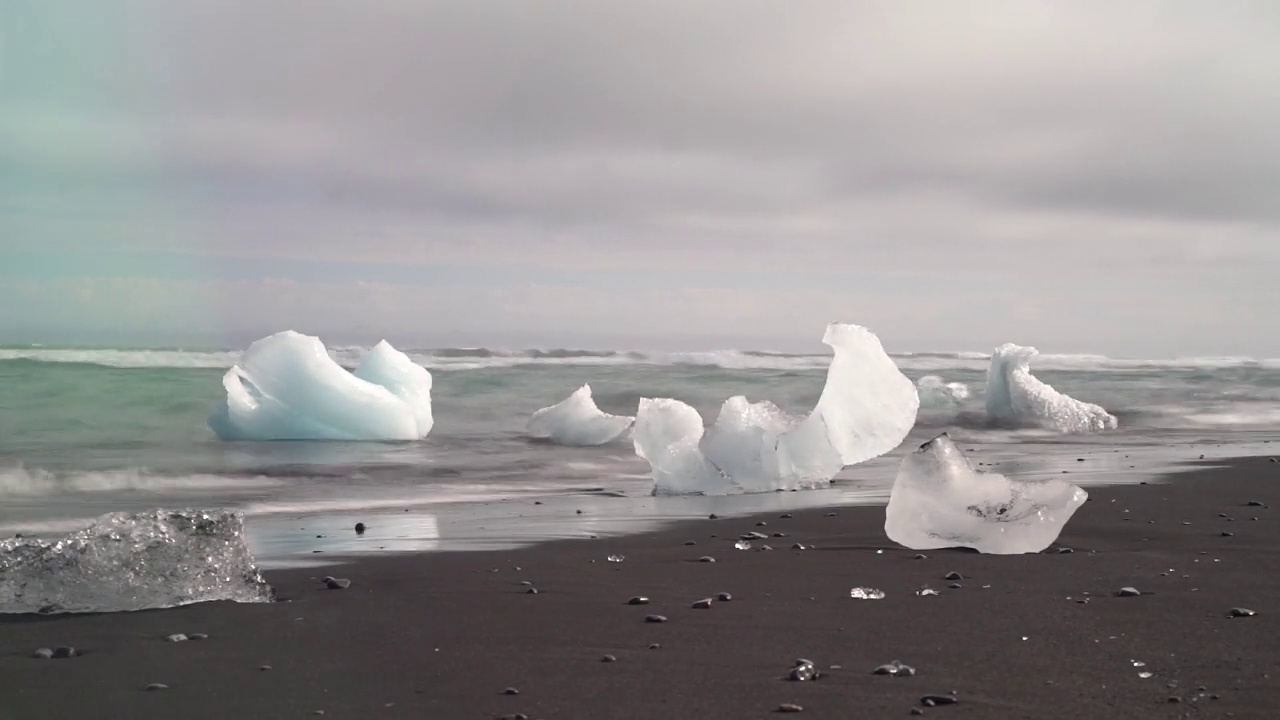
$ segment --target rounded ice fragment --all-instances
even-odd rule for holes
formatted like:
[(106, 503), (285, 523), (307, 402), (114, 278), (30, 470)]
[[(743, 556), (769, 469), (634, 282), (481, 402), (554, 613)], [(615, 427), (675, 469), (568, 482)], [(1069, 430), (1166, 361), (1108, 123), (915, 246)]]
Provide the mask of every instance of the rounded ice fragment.
[(636, 418), (603, 413), (595, 404), (589, 384), (585, 384), (558, 404), (540, 409), (533, 414), (528, 423), (528, 432), (533, 438), (545, 439), (558, 444), (572, 446), (594, 446), (606, 444), (621, 437), (631, 429)]
[(1029, 424), (1064, 433), (1085, 433), (1116, 429), (1119, 421), (1100, 406), (1075, 399), (1059, 392), (1033, 375), (1030, 370), (1030, 361), (1039, 352), (1034, 348), (1007, 343), (997, 348), (993, 353), (987, 375), (986, 406), (988, 416), (997, 421)]
[(984, 553), (1011, 554), (1040, 552), (1054, 542), (1071, 516), (1088, 498), (1083, 489), (1060, 480), (1033, 481), (1011, 480), (999, 474), (978, 471), (945, 432), (905, 457), (892, 488), (886, 511), (885, 531), (890, 539), (908, 548), (917, 550), (967, 546)]

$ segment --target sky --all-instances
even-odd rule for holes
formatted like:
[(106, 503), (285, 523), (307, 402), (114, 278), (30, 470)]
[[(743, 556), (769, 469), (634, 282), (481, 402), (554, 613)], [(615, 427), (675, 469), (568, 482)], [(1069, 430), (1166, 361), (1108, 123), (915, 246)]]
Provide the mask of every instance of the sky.
[(1232, 355), (1280, 358), (1280, 81), (1280, 4), (1268, 2), (1108, 1), (544, 0), (538, 2), (395, 0), (0, 0), (0, 343), (236, 344), (289, 327), (336, 342), (388, 339), (399, 345), (817, 349), (826, 323), (836, 319), (870, 326), (891, 350), (986, 350), (1009, 341), (1053, 351), (1139, 356)]

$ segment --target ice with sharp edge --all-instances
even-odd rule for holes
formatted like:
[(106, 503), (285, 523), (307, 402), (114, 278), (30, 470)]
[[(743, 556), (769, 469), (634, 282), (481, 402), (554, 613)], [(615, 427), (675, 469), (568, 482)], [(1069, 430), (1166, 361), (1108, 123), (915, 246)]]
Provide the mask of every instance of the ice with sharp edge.
[(599, 446), (623, 437), (631, 428), (636, 418), (629, 416), (618, 416), (602, 412), (595, 404), (589, 384), (585, 384), (559, 403), (536, 411), (529, 420), (528, 429), (530, 436), (569, 446)]
[(997, 421), (1033, 424), (1063, 433), (1084, 433), (1115, 429), (1118, 425), (1117, 418), (1098, 405), (1077, 400), (1059, 392), (1033, 375), (1030, 370), (1030, 361), (1039, 352), (1034, 348), (1007, 343), (994, 350), (988, 371), (986, 393), (986, 406), (988, 415)]
[(1087, 493), (1079, 487), (1057, 479), (1041, 481), (1009, 479), (997, 473), (978, 471), (945, 432), (905, 457), (893, 486), (886, 511), (885, 532), (892, 541), (914, 550), (966, 547), (990, 554), (1039, 553), (1055, 541), (1072, 515), (1087, 499)]
[(54, 541), (20, 537), (0, 542), (0, 613), (63, 613), (128, 611), (170, 607), (206, 601), (269, 602), (273, 593), (259, 571), (245, 541), (243, 517), (233, 511), (157, 510), (139, 513), (114, 513), (101, 516), (89, 527)]
[(793, 417), (768, 401), (752, 403), (741, 395), (726, 399), (715, 422), (706, 429), (697, 410), (678, 400), (663, 398), (642, 398), (632, 435), (636, 453), (650, 463), (656, 495), (694, 494), (717, 495), (824, 487), (845, 466), (856, 464), (888, 452), (900, 444), (915, 423), (920, 401), (914, 384), (901, 373), (873, 333), (860, 326), (832, 322), (822, 340), (834, 353), (821, 396), (812, 412), (803, 417)]
[(415, 440), (427, 436), (433, 425), (431, 398), (432, 378), (430, 373), (384, 340), (366, 354), (353, 373), (333, 361), (320, 339), (289, 330), (255, 341), (223, 378), (225, 398), (208, 423), (218, 436), (225, 440), (348, 440), (393, 441)]

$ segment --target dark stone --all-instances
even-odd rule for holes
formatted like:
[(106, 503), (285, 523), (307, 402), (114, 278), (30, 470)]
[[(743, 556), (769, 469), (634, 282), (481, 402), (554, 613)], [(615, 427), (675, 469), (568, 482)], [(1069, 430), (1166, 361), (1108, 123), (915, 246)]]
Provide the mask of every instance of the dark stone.
[(758, 527), (763, 527), (767, 526), (767, 522), (763, 521), (759, 521), (755, 524), (757, 528)]
[(715, 558), (711, 556), (702, 556), (699, 560), (699, 562), (708, 563), (712, 563), (717, 562)]
[(661, 649), (661, 645), (657, 643), (653, 643), (647, 647), (651, 650)]
[(1224, 531), (1220, 533), (1221, 538), (1222, 537), (1233, 537), (1234, 535), (1233, 533), (1225, 531)]
[(791, 549), (796, 550), (807, 550), (808, 548), (807, 546), (801, 543), (796, 543), (792, 545)]
[(798, 713), (804, 711), (801, 705), (790, 703), (779, 704), (775, 712), (784, 713)]
[(52, 658), (57, 659), (64, 659), (76, 657), (80, 654), (74, 647), (66, 646), (54, 648)]
[(1246, 502), (1246, 506), (1253, 507), (1264, 507), (1264, 503), (1254, 500)]
[(1060, 548), (1056, 551), (1060, 554), (1070, 554), (1074, 553), (1074, 549), (1069, 547), (1064, 547)]
[(895, 660), (893, 662), (879, 666), (873, 670), (873, 674), (880, 675), (888, 675), (898, 677), (907, 677), (914, 676), (916, 672), (915, 668), (901, 663)]
[(923, 715), (924, 711), (917, 707), (912, 707), (910, 710), (910, 715), (917, 716)]
[(189, 639), (187, 635), (180, 633), (176, 633), (168, 636), (164, 639), (168, 642), (175, 643), (187, 641)]
[(928, 556), (924, 554), (918, 554), (913, 558), (916, 560), (920, 560), (927, 559)]
[(326, 576), (323, 581), (328, 589), (335, 590), (346, 589), (350, 587), (351, 583), (350, 579), (336, 578), (330, 576)]
[(1117, 596), (1122, 597), (1134, 597), (1142, 595), (1140, 591), (1132, 587), (1123, 587), (1117, 592)]
[(1241, 607), (1237, 607), (1229, 609), (1229, 616), (1233, 618), (1250, 617), (1256, 615), (1255, 611)]
[(951, 583), (949, 586), (950, 589), (962, 589), (963, 585), (959, 583)]
[(668, 618), (662, 615), (658, 615), (647, 615), (644, 621), (647, 623), (664, 623), (668, 622)]
[(580, 510), (576, 510), (576, 514), (580, 514), (579, 515), (583, 514), (583, 511), (579, 509)]
[(608, 663), (612, 663), (617, 661), (617, 657), (611, 654), (606, 654), (601, 657), (601, 662)]
[(362, 522), (357, 522), (354, 529), (357, 534), (363, 534), (366, 530), (366, 525)]
[(686, 546), (693, 546), (697, 544), (695, 541), (689, 540), (691, 541), (687, 541), (683, 544)]
[(956, 581), (965, 579), (959, 572), (952, 571), (947, 573), (944, 577), (945, 580)]
[(522, 586), (532, 586), (532, 582), (530, 581), (521, 581), (520, 584)]
[(259, 671), (268, 671), (272, 670), (272, 666), (268, 665), (263, 665), (259, 667)]
[(535, 587), (530, 587), (526, 590), (526, 594), (534, 595), (535, 594), (539, 594), (539, 590)]
[(188, 635), (188, 639), (194, 641), (205, 640), (209, 639), (209, 635), (205, 633), (193, 633)]
[(718, 593), (717, 598), (720, 602), (728, 602), (733, 599), (731, 594), (727, 592)]
[(772, 533), (772, 538), (783, 538), (787, 537), (787, 534), (783, 532), (776, 532)]
[(52, 659), (54, 655), (54, 650), (49, 648), (39, 648), (32, 654), (32, 658), (37, 659)]
[(520, 691), (516, 688), (512, 687), (507, 687), (502, 691), (504, 695), (514, 696), (515, 695), (519, 695)]
[(756, 532), (749, 532), (744, 534), (740, 535), (740, 539), (745, 540), (763, 540), (768, 539), (768, 535), (762, 533)]
[(780, 519), (789, 519), (793, 518), (793, 515), (789, 513), (779, 515)]
[(839, 514), (835, 512), (828, 512), (830, 513), (826, 513), (825, 517), (835, 517)]
[(628, 605), (644, 605), (649, 604), (650, 600), (648, 597), (640, 596), (634, 596), (628, 600)]
[(953, 695), (927, 695), (921, 698), (921, 704), (930, 707), (956, 704), (960, 701)]
[(694, 609), (707, 609), (711, 608), (713, 603), (713, 599), (709, 598), (705, 598), (699, 600), (692, 603), (691, 607)]
[(1167, 698), (1167, 702), (1171, 704), (1177, 704), (1182, 702), (1181, 698), (1177, 696), (1171, 696)]
[(144, 689), (147, 691), (159, 691), (168, 690), (169, 686), (165, 684), (159, 683), (154, 683), (147, 685)]
[(789, 671), (788, 680), (792, 681), (801, 682), (811, 681), (817, 679), (818, 673), (812, 664), (804, 664), (795, 666)]
[(713, 513), (708, 516), (708, 519), (710, 519), (714, 520), (719, 518), (720, 517), (716, 514)]

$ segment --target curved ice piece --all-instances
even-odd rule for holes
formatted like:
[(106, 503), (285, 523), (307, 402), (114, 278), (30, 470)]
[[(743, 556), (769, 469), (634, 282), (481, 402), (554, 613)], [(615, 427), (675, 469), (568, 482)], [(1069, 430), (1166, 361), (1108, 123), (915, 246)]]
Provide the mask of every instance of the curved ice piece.
[(224, 440), (413, 440), (426, 436), (433, 424), (430, 403), (431, 378), (429, 372), (383, 341), (367, 354), (354, 375), (336, 363), (318, 338), (287, 330), (254, 342), (223, 378), (226, 398), (208, 422), (217, 435)]
[(255, 564), (244, 538), (243, 515), (229, 511), (155, 511), (139, 513), (113, 513), (99, 517), (91, 526), (53, 542), (21, 538), (0, 542), (0, 613), (37, 613), (114, 612), (170, 607), (206, 601), (269, 602), (273, 594)]
[(969, 547), (984, 553), (997, 554), (1035, 553), (1044, 550), (1058, 537), (1066, 523), (1088, 497), (1083, 489), (1060, 480), (1034, 481), (1011, 480), (999, 474), (978, 471), (945, 432), (906, 457), (895, 480), (886, 512), (885, 531), (891, 540), (908, 548), (918, 550), (955, 547)]
[(564, 445), (577, 446), (591, 446), (602, 445), (619, 438), (629, 430), (635, 421), (635, 417), (611, 415), (600, 411), (594, 402), (589, 384), (585, 384), (560, 403), (536, 411), (529, 420), (528, 431), (531, 436)]
[(968, 386), (959, 382), (945, 382), (942, 377), (935, 375), (927, 375), (921, 377), (917, 382), (917, 389), (922, 407), (945, 408), (954, 408), (968, 398), (970, 394)]
[(1114, 429), (1119, 425), (1117, 419), (1100, 406), (1077, 400), (1059, 392), (1033, 375), (1029, 367), (1031, 359), (1039, 353), (1036, 349), (1007, 343), (995, 349), (987, 375), (986, 404), (988, 415), (997, 420), (1033, 423), (1063, 433), (1083, 433)]
[(769, 402), (751, 403), (739, 395), (726, 400), (715, 423), (704, 432), (700, 415), (680, 401), (641, 399), (634, 435), (637, 454), (649, 460), (655, 479), (655, 494), (757, 492), (823, 487), (844, 467), (881, 455), (897, 446), (914, 425), (920, 402), (914, 384), (899, 371), (874, 334), (859, 326), (836, 323), (829, 325), (823, 340), (834, 352), (823, 391), (813, 411), (805, 418), (792, 417)]

